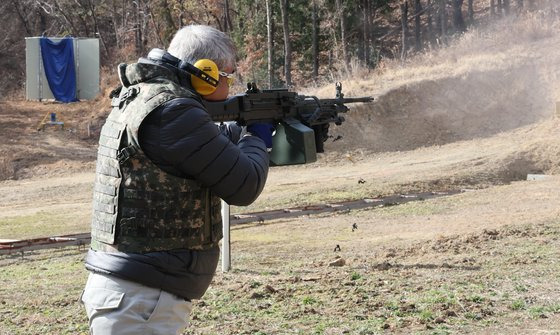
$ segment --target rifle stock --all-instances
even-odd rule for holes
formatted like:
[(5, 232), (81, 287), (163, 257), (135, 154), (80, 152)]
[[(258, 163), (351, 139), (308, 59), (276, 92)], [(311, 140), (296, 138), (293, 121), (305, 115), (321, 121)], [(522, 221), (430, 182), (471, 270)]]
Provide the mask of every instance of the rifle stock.
[(305, 96), (283, 89), (259, 90), (254, 83), (248, 85), (246, 93), (233, 96), (224, 101), (218, 102), (204, 101), (205, 106), (212, 119), (217, 122), (235, 121), (242, 126), (258, 123), (271, 123), (276, 125), (276, 131), (273, 137), (273, 149), (270, 157), (271, 165), (282, 165), (303, 164), (316, 161), (316, 152), (324, 152), (323, 143), (328, 139), (328, 130), (330, 123), (341, 125), (344, 121), (344, 117), (340, 114), (348, 112), (347, 103), (372, 102), (373, 97), (344, 98), (341, 83), (336, 84), (336, 97), (332, 99), (319, 99), (313, 96)]

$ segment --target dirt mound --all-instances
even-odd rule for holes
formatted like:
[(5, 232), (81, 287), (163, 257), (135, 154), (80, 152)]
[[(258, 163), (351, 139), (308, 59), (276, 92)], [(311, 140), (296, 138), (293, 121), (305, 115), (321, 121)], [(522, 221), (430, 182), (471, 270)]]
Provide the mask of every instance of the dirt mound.
[[(491, 136), (539, 121), (554, 115), (556, 102), (560, 95), (560, 46), (560, 29), (555, 22), (546, 22), (535, 32), (534, 23), (540, 18), (531, 16), (523, 19), (505, 20), (482, 31), (472, 30), (450, 48), (429, 54), (419, 56), (404, 65), (393, 63), (386, 69), (359, 83), (343, 82), (347, 96), (374, 95), (376, 99), (375, 103), (354, 107), (348, 114), (342, 127), (334, 127), (331, 134), (336, 141), (327, 145), (330, 150), (346, 151), (350, 148), (362, 148), (377, 152), (410, 150), (420, 147), (445, 144), (457, 141)], [(328, 95), (329, 87), (319, 91), (319, 95)]]
[(396, 88), (378, 97), (372, 107), (364, 105), (352, 110), (347, 117), (348, 122), (346, 131), (341, 129), (340, 135), (350, 143), (376, 151), (396, 151), (409, 150), (424, 146), (439, 145), (456, 141), (489, 136), (535, 122), (551, 114), (551, 98), (542, 90), (534, 90), (542, 81), (538, 78), (529, 78), (521, 83), (517, 79), (519, 73), (534, 73), (534, 66), (525, 66), (510, 71), (478, 72), (461, 77), (448, 78), (436, 81), (424, 81)]

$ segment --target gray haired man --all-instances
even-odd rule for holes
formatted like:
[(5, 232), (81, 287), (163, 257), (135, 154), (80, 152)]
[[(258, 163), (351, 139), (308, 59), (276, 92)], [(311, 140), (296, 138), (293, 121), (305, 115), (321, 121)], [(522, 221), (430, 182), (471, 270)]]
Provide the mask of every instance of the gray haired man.
[(174, 37), (167, 52), (158, 49), (133, 64), (120, 64), (118, 72), (122, 87), (112, 93), (112, 110), (102, 130), (99, 143), (93, 204), (91, 248), (86, 256), (86, 267), (90, 272), (82, 297), (90, 322), (91, 334), (178, 334), (186, 328), (193, 300), (202, 297), (212, 280), (218, 261), (221, 235), (220, 198), (233, 205), (249, 205), (260, 195), (267, 177), (269, 162), (266, 143), (271, 141), (271, 125), (253, 125), (241, 139), (240, 128), (234, 125), (218, 127), (214, 124), (203, 106), (203, 100), (222, 100), (227, 97), (235, 66), (235, 49), (230, 37), (209, 26), (194, 25), (181, 28)]

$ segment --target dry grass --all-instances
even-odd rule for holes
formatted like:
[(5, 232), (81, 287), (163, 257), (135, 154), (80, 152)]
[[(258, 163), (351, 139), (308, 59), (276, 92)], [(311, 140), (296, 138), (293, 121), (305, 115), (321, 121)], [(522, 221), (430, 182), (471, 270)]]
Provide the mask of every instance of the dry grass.
[[(545, 329), (556, 332), (560, 329), (557, 274), (558, 270), (558, 188), (560, 182), (557, 178), (546, 182), (522, 182), (454, 196), (398, 206), (300, 218), (296, 220), (235, 227), (232, 232), (233, 272), (217, 274), (207, 294), (195, 304), (189, 329), (183, 334), (279, 334), (459, 334), (510, 334), (531, 333), (527, 329)], [(87, 334), (87, 322), (83, 308), (77, 300), (88, 275), (83, 268), (83, 253), (76, 247), (8, 256), (0, 257), (0, 316), (0, 334)], [(346, 259), (345, 265), (340, 267), (327, 266), (337, 256)], [(341, 251), (334, 253), (333, 246), (341, 245)], [(359, 227), (356, 231), (350, 230), (353, 222)], [(531, 201), (537, 195), (539, 202)]]
[[(407, 59), (404, 63), (397, 59), (384, 58), (375, 71), (369, 71), (362, 67), (355, 59), (351, 64), (350, 73), (341, 72), (333, 79), (342, 81), (348, 96), (355, 96), (369, 94), (381, 95), (388, 90), (412, 84), (419, 81), (431, 80), (459, 76), (474, 70), (483, 71), (507, 68), (529, 55), (533, 46), (545, 39), (556, 37), (560, 34), (560, 17), (557, 13), (560, 9), (560, 4), (552, 3), (552, 7), (533, 12), (527, 12), (519, 16), (514, 15), (491, 22), (487, 25), (470, 27), (468, 31), (458, 38), (451, 40), (449, 45), (444, 48), (428, 50)], [(332, 88), (328, 85), (314, 90), (321, 97), (328, 97), (332, 95)], [(527, 52), (519, 52), (528, 48)]]

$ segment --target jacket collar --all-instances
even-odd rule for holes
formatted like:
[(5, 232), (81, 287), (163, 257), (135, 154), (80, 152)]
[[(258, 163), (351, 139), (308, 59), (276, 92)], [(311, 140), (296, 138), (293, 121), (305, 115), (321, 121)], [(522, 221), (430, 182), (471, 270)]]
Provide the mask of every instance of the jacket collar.
[(129, 64), (119, 64), (119, 78), (124, 87), (127, 87), (158, 78), (159, 79), (166, 79), (185, 87), (191, 89), (191, 86), (188, 79), (190, 79), (189, 74), (179, 72), (181, 71), (165, 64), (159, 64), (145, 58), (140, 58), (137, 63)]

